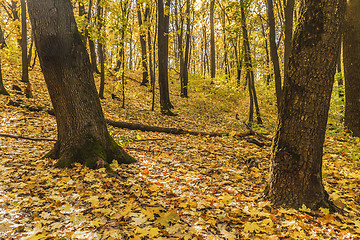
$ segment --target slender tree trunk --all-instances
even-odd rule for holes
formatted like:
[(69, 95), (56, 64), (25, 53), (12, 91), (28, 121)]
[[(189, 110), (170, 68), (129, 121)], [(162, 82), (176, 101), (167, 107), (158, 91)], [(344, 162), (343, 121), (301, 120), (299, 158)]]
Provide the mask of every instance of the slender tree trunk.
[(345, 125), (348, 130), (352, 132), (353, 136), (360, 137), (360, 66), (360, 18), (359, 20), (360, 12), (360, 0), (348, 0), (347, 5), (345, 21), (344, 44), (344, 62), (345, 84)]
[(104, 32), (103, 34), (102, 29), (104, 24), (104, 20), (103, 16), (104, 16), (102, 4), (101, 0), (98, 0), (97, 5), (97, 13), (98, 27), (99, 35), (98, 44), (98, 48), (100, 64), (100, 78), (99, 97), (100, 99), (104, 99), (105, 76), (105, 65), (104, 46), (103, 41), (105, 41), (103, 35), (104, 37)]
[[(268, 39), (266, 33), (266, 26), (265, 28), (263, 21), (261, 24), (261, 31), (264, 38), (264, 46), (266, 53), (266, 67), (267, 65), (266, 75), (265, 80), (266, 78), (266, 84), (269, 85), (270, 83), (271, 76), (270, 73), (270, 59), (268, 45)], [(262, 21), (262, 19), (263, 18), (259, 17), (260, 19), (258, 20)]]
[[(141, 84), (141, 85), (146, 86), (147, 86), (149, 82), (147, 60), (146, 41), (146, 29), (144, 25), (143, 24), (141, 7), (137, 1), (137, 10), (138, 22), (140, 30), (139, 29), (140, 32), (139, 37), (140, 35), (141, 54), (141, 58), (142, 72), (143, 78)], [(149, 14), (148, 9), (145, 12), (144, 20), (146, 21), (148, 17), (147, 15)]]
[[(153, 86), (155, 83), (155, 73), (153, 67), (153, 55), (154, 53), (152, 47), (151, 29), (151, 25), (149, 24), (148, 24), (147, 31), (148, 41), (147, 41), (149, 56), (149, 65), (150, 79), (151, 91), (153, 91)], [(149, 14), (149, 18), (147, 19), (148, 23), (150, 23), (150, 12)], [(150, 11), (150, 6), (149, 9), (148, 7), (149, 11)]]
[(275, 206), (290, 207), (296, 209), (304, 205), (309, 208), (314, 209), (321, 207), (332, 208), (322, 182), (322, 163), (323, 147), (334, 76), (338, 51), (338, 44), (341, 32), (346, 0), (307, 0), (305, 11), (301, 16), (294, 35), (291, 54), (289, 62), (289, 72), (284, 82), (283, 95), (279, 111), (277, 130), (273, 142), (270, 177), (269, 183), (265, 193)]
[(234, 49), (236, 61), (236, 65), (237, 79), (237, 86), (240, 87), (241, 83), (242, 66), (242, 60), (243, 58), (241, 53), (238, 49), (237, 44), (238, 46), (238, 40), (236, 40), (236, 43), (234, 45)]
[(26, 4), (25, 0), (21, 0), (21, 11), (22, 35), (21, 41), (22, 57), (22, 77), (21, 81), (26, 83), (27, 85), (25, 90), (25, 94), (27, 98), (33, 98), (33, 96), (30, 81), (29, 83), (28, 67), (29, 67), (27, 55), (27, 19), (26, 12), (27, 14), (26, 8)]
[(136, 160), (126, 153), (113, 139), (109, 134), (107, 128), (95, 85), (88, 55), (75, 21), (70, 0), (31, 0), (28, 5), (30, 18), (34, 30), (36, 47), (38, 51), (41, 66), (53, 105), (56, 117), (58, 132), (57, 141), (52, 150), (45, 156), (57, 159), (56, 167), (71, 167), (74, 162), (79, 162), (91, 168), (107, 167), (114, 159), (122, 163), (131, 163)]
[[(87, 30), (88, 35), (89, 47), (90, 52), (91, 64), (93, 72), (95, 72), (99, 74), (100, 72), (97, 67), (97, 58), (95, 50), (95, 44), (94, 42), (89, 35), (88, 31)], [(88, 15), (87, 17), (90, 25), (90, 22), (92, 18), (92, 14), (91, 16), (92, 10), (92, 0), (89, 0), (89, 6)]]
[(342, 62), (341, 58), (343, 50), (341, 49), (343, 49), (342, 44), (343, 46), (343, 40), (341, 39), (339, 43), (339, 52), (337, 62), (337, 68), (336, 70), (339, 75), (337, 79), (337, 81), (339, 89), (338, 88), (339, 94), (339, 98), (343, 101), (345, 100), (344, 97), (345, 96), (344, 91), (344, 74), (342, 68)]
[[(169, 14), (165, 14), (164, 5), (163, 0), (158, 0), (158, 50), (159, 72), (159, 76), (160, 98), (160, 106), (162, 114), (169, 115), (174, 115), (170, 110), (173, 106), (170, 101), (169, 93), (168, 80), (168, 45), (169, 23)], [(170, 0), (166, 0), (165, 4), (165, 8), (170, 9)]]
[[(85, 7), (82, 1), (80, 1), (78, 2), (78, 6), (79, 16), (81, 17), (85, 15), (86, 14), (85, 11)], [(87, 38), (87, 29), (85, 29), (85, 31), (82, 35), (82, 41), (83, 41), (85, 46), (86, 46)], [(91, 11), (91, 9), (88, 10)]]
[(188, 96), (188, 72), (190, 44), (191, 35), (190, 32), (191, 31), (190, 26), (191, 23), (190, 18), (190, 0), (187, 0), (186, 3), (187, 5), (185, 14), (186, 18), (186, 24), (185, 43), (185, 50), (184, 55), (180, 58), (183, 58), (183, 62), (181, 70), (181, 92), (180, 96), (183, 97), (187, 98)]
[(285, 30), (284, 49), (284, 74), (285, 76), (288, 72), (288, 63), (291, 52), (291, 47), (293, 28), (293, 21), (294, 5), (294, 1), (296, 0), (288, 0), (286, 1), (285, 12)]
[(279, 60), (276, 43), (275, 38), (276, 34), (275, 29), (275, 21), (273, 7), (273, 1), (271, 0), (267, 0), (267, 9), (269, 29), (269, 37), (270, 51), (271, 59), (273, 64), (275, 81), (275, 86), (277, 102), (278, 110), (280, 107), (280, 101), (282, 93), (282, 89), (281, 76)]
[[(1, 56), (0, 59), (0, 94), (5, 95), (9, 95), (9, 94), (5, 88), (3, 82), (1, 67)], [(0, 49), (4, 48), (6, 45), (4, 34), (2, 29), (0, 25)]]
[(249, 92), (250, 102), (249, 107), (250, 105), (249, 114), (249, 119), (248, 121), (251, 126), (253, 120), (254, 104), (257, 116), (257, 122), (258, 124), (262, 124), (262, 120), (260, 116), (260, 112), (257, 99), (255, 87), (255, 82), (252, 64), (250, 48), (249, 40), (246, 23), (246, 18), (244, 10), (243, 1), (244, 0), (241, 0), (241, 13), (242, 23), (241, 21), (242, 26), (243, 38), (245, 54), (245, 64), (247, 72), (248, 84), (248, 88)]
[(216, 72), (216, 67), (215, 60), (216, 62), (215, 51), (215, 39), (214, 20), (214, 14), (215, 4), (215, 0), (210, 0), (210, 57), (211, 67), (210, 65), (212, 82), (213, 84), (213, 79), (215, 78)]

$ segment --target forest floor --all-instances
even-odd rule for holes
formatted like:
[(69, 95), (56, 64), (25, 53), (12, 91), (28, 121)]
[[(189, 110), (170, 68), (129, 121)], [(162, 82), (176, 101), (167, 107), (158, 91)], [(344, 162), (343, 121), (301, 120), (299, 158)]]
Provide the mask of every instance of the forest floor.
[[(90, 170), (79, 165), (71, 169), (58, 169), (53, 167), (54, 160), (40, 158), (52, 148), (52, 141), (33, 141), (0, 137), (0, 239), (303, 239), (360, 239), (359, 139), (348, 137), (341, 127), (338, 102), (333, 103), (325, 145), (323, 178), (326, 189), (334, 203), (344, 211), (330, 214), (328, 209), (310, 210), (304, 206), (300, 209), (274, 209), (262, 196), (269, 170), (270, 146), (260, 147), (243, 139), (230, 137), (247, 130), (235, 117), (237, 113), (244, 122), (247, 118), (248, 97), (243, 89), (237, 89), (234, 83), (225, 79), (216, 80), (215, 85), (210, 85), (208, 80), (194, 77), (191, 81), (189, 99), (179, 98), (178, 80), (170, 80), (171, 98), (177, 116), (169, 117), (160, 114), (157, 100), (155, 111), (151, 111), (151, 94), (148, 88), (140, 86), (138, 82), (127, 79), (125, 108), (121, 108), (121, 101), (110, 98), (111, 91), (121, 98), (121, 85), (113, 78), (107, 78), (105, 98), (102, 103), (106, 117), (110, 119), (202, 131), (232, 133), (226, 137), (210, 137), (135, 131), (109, 127), (112, 137), (138, 160), (136, 164), (122, 165), (115, 162), (111, 165), (121, 178), (108, 174), (104, 169)], [(3, 73), (5, 84), (11, 96), (0, 96), (0, 133), (13, 134), (37, 138), (43, 137), (56, 139), (56, 122), (54, 117), (44, 112), (32, 112), (24, 108), (7, 105), (11, 99), (35, 106), (51, 107), (42, 75), (38, 67), (29, 74), (33, 85), (34, 99), (28, 99), (11, 89), (12, 83), (24, 88), (24, 84), (19, 82), (20, 69), (13, 65), (3, 64)], [(259, 85), (258, 92), (264, 125), (254, 126), (255, 130), (270, 137), (274, 130), (276, 122), (276, 112), (272, 90)], [(127, 73), (138, 80), (140, 75)]]

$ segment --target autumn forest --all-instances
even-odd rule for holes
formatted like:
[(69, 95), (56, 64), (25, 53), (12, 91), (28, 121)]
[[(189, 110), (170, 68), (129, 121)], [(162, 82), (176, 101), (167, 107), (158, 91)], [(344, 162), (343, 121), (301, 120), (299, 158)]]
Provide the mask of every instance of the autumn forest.
[(360, 239), (360, 144), (360, 0), (77, 0), (0, 0), (0, 239), (187, 239)]

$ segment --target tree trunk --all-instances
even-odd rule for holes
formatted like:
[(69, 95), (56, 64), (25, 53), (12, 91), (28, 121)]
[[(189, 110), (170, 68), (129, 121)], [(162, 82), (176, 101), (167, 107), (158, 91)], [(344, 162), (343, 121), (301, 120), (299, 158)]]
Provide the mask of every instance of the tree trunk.
[(1, 58), (0, 60), (0, 94), (5, 95), (9, 95), (9, 94), (5, 88), (3, 82), (2, 74), (1, 65)]
[[(87, 30), (89, 45), (90, 55), (91, 61), (92, 71), (98, 73), (98, 74), (100, 73), (97, 67), (97, 58), (95, 50), (95, 44), (93, 40), (91, 38), (88, 31)], [(90, 23), (92, 16), (91, 17), (92, 9), (92, 0), (89, 0), (89, 8), (87, 18), (90, 25)]]
[(289, 62), (289, 73), (284, 83), (282, 102), (280, 106), (277, 130), (273, 143), (270, 178), (268, 186), (265, 193), (275, 206), (298, 208), (303, 205), (314, 210), (320, 207), (332, 208), (322, 182), (322, 163), (323, 147), (333, 82), (338, 51), (338, 44), (342, 27), (343, 15), (345, 7), (345, 0), (307, 0), (305, 12), (301, 17), (293, 38), (292, 51)]
[(180, 96), (183, 97), (187, 98), (188, 96), (188, 70), (189, 60), (190, 40), (191, 36), (190, 35), (190, 23), (191, 25), (190, 18), (190, 0), (187, 0), (186, 3), (187, 5), (185, 14), (186, 22), (185, 44), (185, 51), (183, 57), (183, 64), (181, 70), (181, 92)]
[[(142, 72), (143, 78), (141, 84), (143, 86), (147, 86), (149, 82), (148, 75), (147, 57), (146, 44), (146, 30), (142, 20), (142, 14), (141, 7), (139, 2), (137, 2), (137, 11), (138, 21), (140, 32), (139, 37), (140, 35), (141, 54)], [(149, 14), (147, 9), (147, 12), (145, 12), (144, 20), (146, 21), (148, 17), (147, 14)]]
[(348, 130), (352, 132), (353, 136), (360, 137), (360, 94), (359, 96), (360, 88), (360, 21), (359, 17), (360, 13), (360, 0), (348, 0), (347, 5), (345, 21), (344, 44), (344, 62), (345, 84), (345, 125)]
[[(85, 11), (85, 7), (83, 1), (79, 1), (78, 3), (78, 7), (79, 15), (80, 17), (84, 16), (86, 12)], [(85, 29), (85, 31), (82, 35), (82, 41), (83, 41), (85, 46), (86, 46), (87, 38), (87, 29)], [(90, 11), (91, 11), (90, 7), (89, 10)]]
[(216, 70), (215, 59), (216, 59), (215, 54), (215, 40), (214, 21), (214, 16), (215, 0), (210, 0), (210, 65), (212, 82), (213, 84), (213, 79), (214, 79), (216, 74)]
[[(1, 57), (0, 60), (0, 94), (5, 95), (9, 95), (9, 94), (5, 88), (3, 82), (1, 67)], [(0, 25), (0, 49), (4, 48), (6, 45), (3, 31)]]
[(293, 21), (294, 5), (294, 1), (296, 0), (288, 0), (286, 1), (285, 12), (285, 30), (284, 49), (284, 74), (285, 76), (288, 72), (288, 63), (291, 52), (291, 45), (293, 29)]
[(26, 4), (25, 0), (21, 0), (21, 23), (22, 29), (21, 27), (22, 35), (21, 39), (22, 59), (22, 77), (21, 81), (26, 83), (27, 85), (25, 91), (24, 91), (27, 98), (33, 98), (32, 90), (31, 89), (31, 85), (29, 81), (28, 68), (29, 67), (27, 55), (27, 27)]
[(280, 101), (282, 93), (281, 73), (280, 70), (279, 60), (276, 43), (275, 38), (276, 34), (275, 29), (275, 21), (273, 7), (273, 1), (271, 0), (267, 0), (267, 9), (269, 29), (269, 36), (270, 54), (273, 65), (274, 71), (275, 82), (275, 86), (277, 102), (278, 110), (280, 107)]
[(250, 48), (249, 39), (247, 30), (245, 13), (244, 11), (243, 0), (241, 0), (241, 22), (242, 26), (243, 38), (245, 54), (245, 64), (247, 72), (248, 86), (250, 102), (249, 107), (249, 117), (248, 121), (250, 126), (251, 125), (253, 121), (253, 117), (254, 107), (255, 104), (255, 108), (257, 116), (257, 122), (258, 124), (262, 124), (262, 120), (260, 114), (260, 112), (257, 99), (255, 87), (255, 81), (252, 64)]
[(98, 49), (100, 64), (100, 80), (99, 93), (99, 97), (100, 99), (104, 99), (105, 76), (105, 65), (104, 46), (104, 38), (102, 30), (104, 24), (103, 15), (104, 17), (103, 10), (101, 0), (98, 0), (97, 5), (97, 12), (98, 28), (99, 34), (98, 45)]
[[(169, 13), (165, 14), (163, 0), (158, 0), (158, 50), (159, 72), (159, 76), (160, 98), (160, 105), (162, 114), (169, 115), (175, 115), (170, 111), (173, 107), (170, 101), (169, 93), (168, 80), (168, 45), (169, 23)], [(165, 4), (165, 8), (170, 9), (170, 0), (166, 0)]]
[(131, 163), (136, 160), (126, 153), (112, 138), (108, 132), (92, 74), (89, 58), (76, 25), (70, 0), (33, 0), (29, 2), (29, 13), (35, 36), (35, 42), (41, 66), (55, 112), (58, 130), (57, 141), (52, 150), (45, 156), (57, 159), (56, 167), (71, 167), (72, 163), (79, 162), (90, 168), (97, 168), (103, 165), (107, 166), (114, 159), (122, 163)]

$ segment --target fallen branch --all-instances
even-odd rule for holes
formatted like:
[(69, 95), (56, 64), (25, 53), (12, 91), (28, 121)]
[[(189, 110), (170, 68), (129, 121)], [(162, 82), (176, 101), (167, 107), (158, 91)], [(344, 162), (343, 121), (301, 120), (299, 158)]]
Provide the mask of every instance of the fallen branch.
[[(114, 121), (109, 119), (105, 119), (106, 123), (111, 126), (119, 128), (123, 128), (133, 130), (160, 132), (179, 135), (182, 134), (186, 134), (199, 136), (220, 137), (227, 136), (231, 136), (237, 138), (243, 138), (251, 136), (258, 136), (267, 140), (272, 140), (264, 135), (258, 133), (253, 130), (245, 123), (244, 123), (247, 127), (249, 131), (248, 132), (235, 134), (215, 132), (204, 132), (200, 131), (188, 130), (180, 128), (175, 128), (163, 127), (147, 125), (139, 123), (135, 123), (120, 121)], [(8, 105), (17, 106), (28, 109), (27, 110), (40, 112), (41, 111), (45, 111), (54, 116), (54, 109), (49, 109), (45, 107), (32, 106), (16, 102), (10, 100)], [(269, 144), (262, 143), (256, 139), (251, 140), (247, 139), (250, 142), (262, 147), (262, 146), (266, 146)]]
[(15, 135), (7, 134), (0, 133), (0, 136), (3, 137), (7, 137), (14, 138), (18, 140), (19, 139), (24, 139), (34, 141), (56, 141), (56, 139), (42, 138), (36, 138), (23, 136), (19, 135)]

